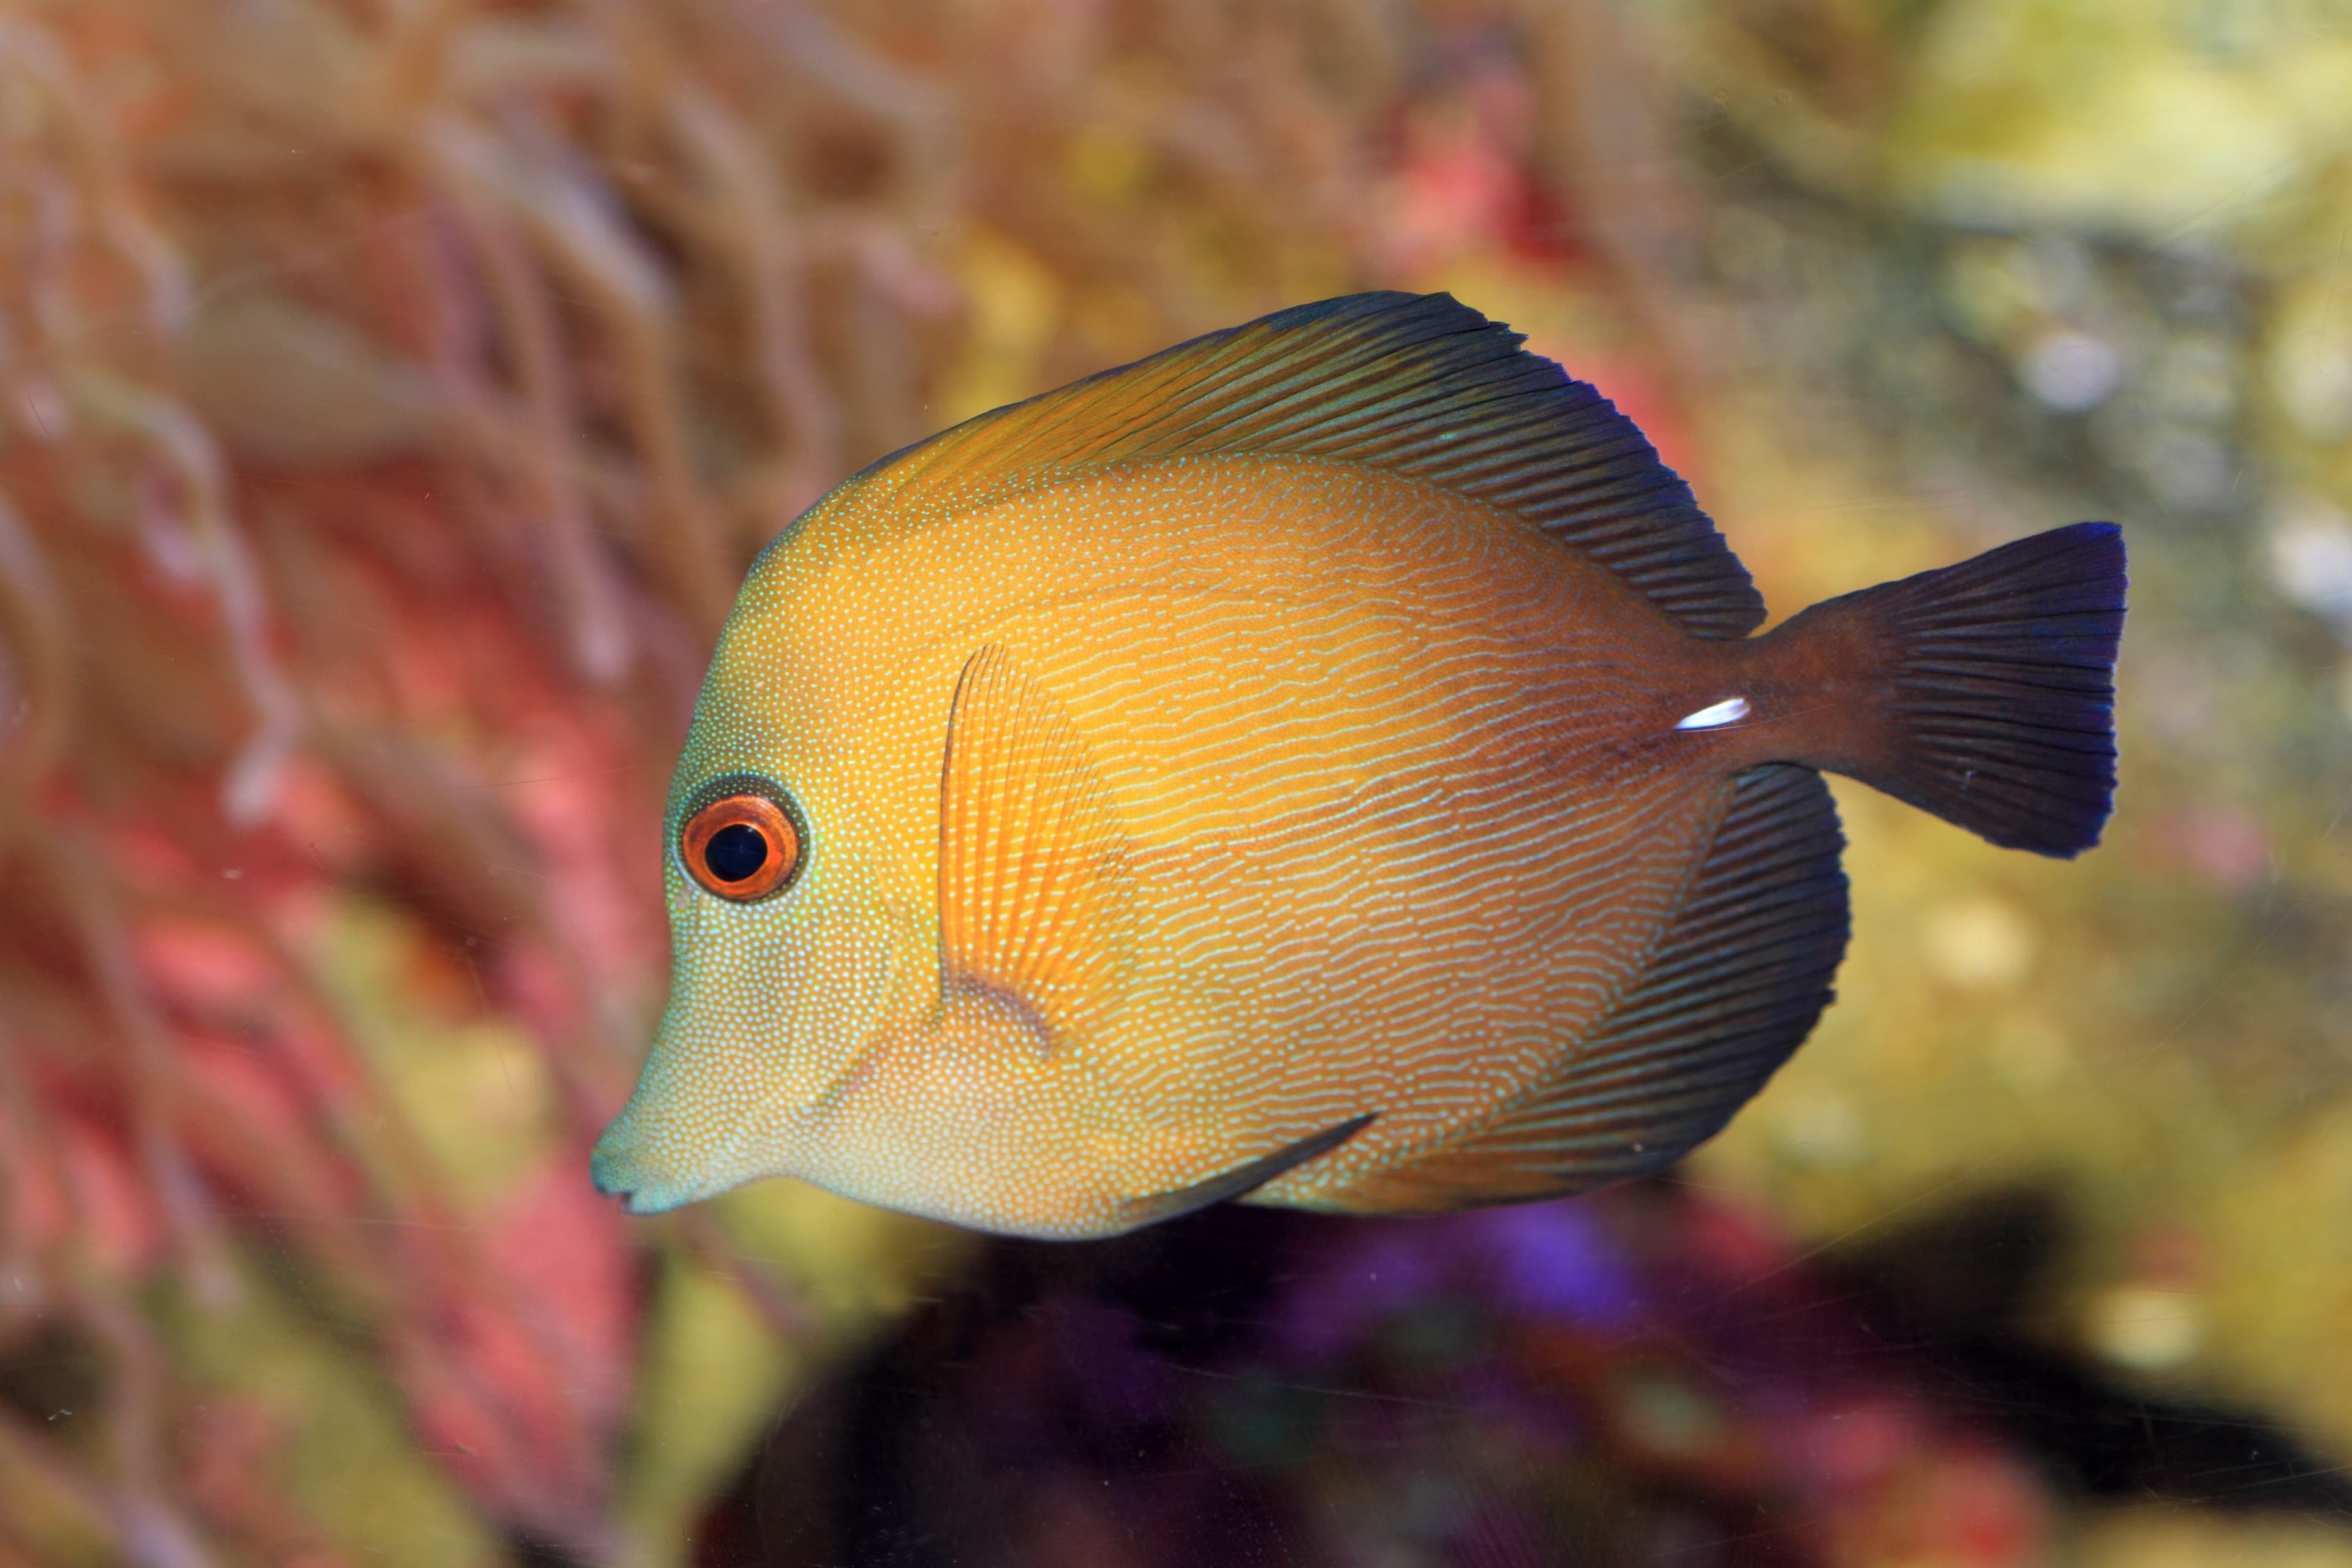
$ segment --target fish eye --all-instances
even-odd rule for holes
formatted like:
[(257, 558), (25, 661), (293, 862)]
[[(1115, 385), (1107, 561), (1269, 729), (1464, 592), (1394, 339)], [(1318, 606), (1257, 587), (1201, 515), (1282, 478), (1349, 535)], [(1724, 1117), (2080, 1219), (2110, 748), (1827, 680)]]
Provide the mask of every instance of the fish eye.
[(802, 833), (783, 802), (764, 793), (739, 790), (709, 801), (689, 814), (680, 832), (679, 853), (686, 870), (702, 889), (717, 896), (741, 903), (756, 900), (776, 893), (792, 879), (802, 859)]

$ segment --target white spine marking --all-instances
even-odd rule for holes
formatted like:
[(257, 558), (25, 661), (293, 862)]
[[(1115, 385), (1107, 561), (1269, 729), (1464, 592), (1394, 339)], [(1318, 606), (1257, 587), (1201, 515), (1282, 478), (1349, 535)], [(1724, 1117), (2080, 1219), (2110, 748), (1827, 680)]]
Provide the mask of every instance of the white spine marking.
[(1748, 700), (1740, 696), (1735, 696), (1697, 710), (1679, 721), (1675, 727), (1678, 731), (1709, 729), (1738, 721), (1747, 717), (1751, 709)]

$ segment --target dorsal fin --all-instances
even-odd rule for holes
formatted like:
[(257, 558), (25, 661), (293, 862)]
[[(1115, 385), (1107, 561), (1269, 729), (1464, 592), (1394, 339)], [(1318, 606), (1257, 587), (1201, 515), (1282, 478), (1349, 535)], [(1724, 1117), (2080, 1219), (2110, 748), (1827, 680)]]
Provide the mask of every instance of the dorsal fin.
[(1085, 745), (1064, 709), (992, 643), (968, 659), (954, 693), (942, 765), (940, 872), (940, 955), (944, 984), (985, 991), (1045, 1025), (1050, 1041), (1089, 1031), (1118, 994), (1117, 913), (1124, 886), (1124, 842)]
[(1764, 618), (1760, 596), (1683, 480), (1663, 463), (1638, 428), (1591, 386), (1570, 378), (1553, 362), (1521, 349), (1525, 338), (1446, 296), (1375, 291), (1294, 307), (979, 416), (874, 464), (850, 484), (905, 502), (974, 506), (1104, 465), (1200, 454), (1286, 455), (1353, 463), (1406, 476), (1487, 502), (1526, 520), (1606, 566), (1695, 635), (1718, 639), (1743, 637)]
[(1775, 763), (1744, 773), (1698, 877), (1641, 977), (1595, 1036), (1580, 1046), (1559, 1072), (1469, 1139), (1332, 1194), (1334, 1205), (1360, 1212), (1430, 1211), (1567, 1194), (1659, 1169), (1715, 1133), (1807, 1037), (1827, 1002), (1849, 931), (1845, 879), (1838, 863), (1843, 840), (1826, 784), (1810, 769)]

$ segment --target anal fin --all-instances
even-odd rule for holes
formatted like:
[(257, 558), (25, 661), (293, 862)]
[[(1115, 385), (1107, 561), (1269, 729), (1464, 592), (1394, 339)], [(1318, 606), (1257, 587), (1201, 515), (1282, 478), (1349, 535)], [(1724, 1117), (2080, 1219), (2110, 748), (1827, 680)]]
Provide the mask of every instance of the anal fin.
[(1773, 763), (1744, 773), (1693, 885), (1643, 973), (1602, 1025), (1567, 1056), (1556, 1073), (1468, 1136), (1401, 1168), (1378, 1173), (1329, 1196), (1330, 1206), (1360, 1212), (1427, 1212), (1564, 1194), (1659, 1169), (1717, 1132), (1806, 1037), (1832, 995), (1832, 982), (1850, 932), (1845, 879), (1839, 864), (1843, 840), (1826, 784), (1811, 769)]
[(1153, 1224), (1218, 1203), (1243, 1196), (1296, 1167), (1342, 1145), (1374, 1120), (1374, 1114), (1365, 1112), (1214, 1177), (1171, 1192), (1132, 1200), (1123, 1206), (1122, 1216), (1132, 1227)]

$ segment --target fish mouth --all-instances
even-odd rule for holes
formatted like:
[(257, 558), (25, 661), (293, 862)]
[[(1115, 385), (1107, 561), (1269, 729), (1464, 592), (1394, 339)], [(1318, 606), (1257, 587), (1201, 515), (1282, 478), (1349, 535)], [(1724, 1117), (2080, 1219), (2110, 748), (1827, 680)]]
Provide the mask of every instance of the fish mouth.
[(617, 1199), (623, 1211), (633, 1215), (651, 1215), (671, 1211), (695, 1200), (700, 1194), (699, 1189), (688, 1184), (649, 1180), (626, 1169), (624, 1161), (612, 1151), (601, 1145), (591, 1155), (590, 1176), (593, 1187), (603, 1196)]

